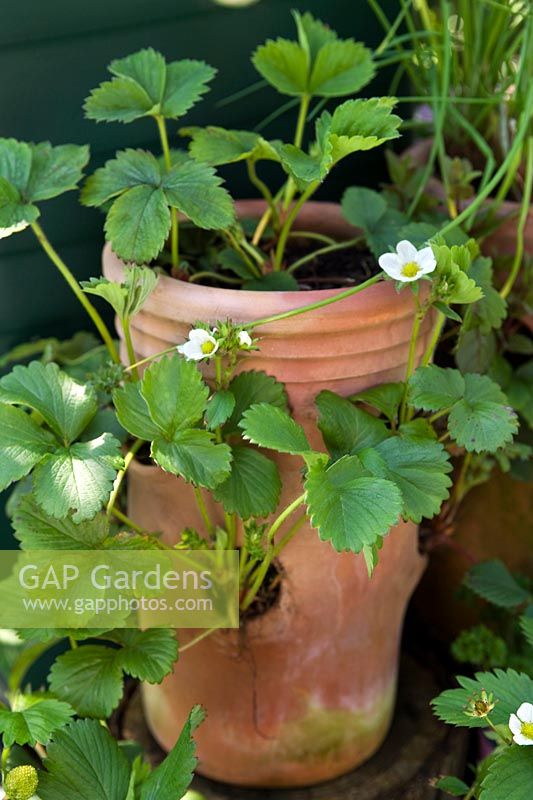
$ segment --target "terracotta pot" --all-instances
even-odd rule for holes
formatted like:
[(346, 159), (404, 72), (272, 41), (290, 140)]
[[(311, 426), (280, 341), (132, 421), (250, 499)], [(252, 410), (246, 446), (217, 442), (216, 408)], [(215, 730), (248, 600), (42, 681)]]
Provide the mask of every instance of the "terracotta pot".
[[(407, 522), (391, 530), (380, 554), (380, 563), (369, 581), (363, 559), (348, 553), (338, 554), (306, 524), (282, 553), (283, 582), (279, 602), (264, 615), (248, 622), (240, 631), (219, 631), (188, 649), (161, 685), (144, 687), (144, 703), (147, 722), (158, 742), (168, 750), (174, 743), (192, 705), (200, 703), (206, 707), (209, 717), (196, 733), (200, 773), (216, 780), (248, 786), (304, 786), (330, 779), (357, 767), (377, 750), (386, 735), (394, 709), (400, 638), (405, 608), (426, 564), (418, 554), (416, 525)], [(129, 476), (129, 513), (139, 524), (163, 531), (169, 542), (175, 541), (181, 526), (202, 528), (189, 485), (155, 467), (133, 464)], [(284, 503), (301, 491), (300, 459), (283, 459)], [(182, 646), (200, 632), (188, 630), (178, 634)], [(217, 510), (211, 505), (211, 512), (217, 519)]]
[[(358, 294), (321, 309), (255, 329), (261, 338), (259, 351), (251, 353), (242, 361), (240, 370), (262, 370), (276, 377), (286, 385), (291, 405), (298, 417), (312, 417), (314, 399), (319, 392), (326, 388), (343, 395), (349, 395), (370, 386), (403, 378), (413, 320), (414, 300), (410, 290), (397, 293), (392, 282), (381, 282)], [(228, 317), (237, 322), (247, 322), (308, 304), (333, 295), (340, 290), (323, 290), (296, 292), (256, 292), (208, 287), (163, 276), (141, 311), (132, 321), (132, 335), (135, 351), (141, 359), (183, 341), (197, 319), (212, 323)], [(298, 224), (304, 229), (327, 233), (339, 239), (354, 237), (354, 228), (344, 221), (337, 203), (309, 203), (298, 216)], [(111, 280), (122, 281), (124, 266), (107, 244), (103, 254), (103, 273)], [(264, 208), (263, 201), (242, 201), (237, 207), (242, 216), (259, 216)], [(419, 343), (419, 355), (427, 343), (431, 321), (428, 316)]]
[[(417, 531), (413, 524), (402, 524), (385, 539), (380, 564), (370, 582), (362, 558), (349, 554), (338, 554), (307, 525), (303, 527), (282, 554), (283, 581), (278, 604), (239, 631), (216, 632), (183, 654), (172, 675), (159, 686), (145, 688), (146, 717), (157, 740), (170, 749), (192, 705), (199, 702), (207, 707), (209, 719), (198, 731), (199, 772), (212, 778), (243, 785), (294, 786), (327, 780), (353, 768), (374, 753), (386, 734), (394, 705), (399, 643), (405, 607), (425, 565), (417, 550)], [(314, 444), (322, 445), (315, 423), (314, 398), (325, 387), (345, 396), (382, 382), (398, 380), (404, 377), (415, 304), (411, 292), (397, 293), (391, 283), (382, 283), (337, 304), (259, 328), (260, 350), (245, 357), (239, 368), (264, 370), (286, 384), (292, 408)], [(198, 319), (211, 322), (229, 317), (238, 322), (246, 322), (332, 296), (337, 290), (265, 293), (212, 288), (161, 277), (157, 288), (131, 325), (134, 346), (139, 358), (151, 355), (183, 340)], [(161, 531), (173, 542), (184, 527), (203, 528), (190, 486), (157, 468), (134, 465), (129, 469), (129, 515), (140, 524)], [(353, 236), (353, 229), (341, 218), (339, 205), (312, 202), (299, 215), (300, 226), (340, 238)], [(283, 505), (301, 494), (301, 461), (288, 457), (277, 457), (283, 480)], [(107, 245), (104, 251), (104, 275), (121, 281), (124, 267)], [(258, 216), (265, 205), (254, 201), (239, 204), (240, 214)], [(427, 318), (419, 345), (419, 356), (427, 344), (432, 322)], [(182, 645), (195, 634), (189, 630), (179, 633)], [(211, 514), (222, 521), (221, 510), (212, 505)]]
[(533, 505), (532, 484), (515, 480), (507, 474), (496, 472), (488, 482), (473, 489), (468, 495), (458, 511), (454, 535), (449, 545), (444, 544), (432, 551), (427, 570), (414, 598), (414, 606), (422, 624), (443, 640), (452, 640), (461, 630), (480, 622), (479, 605), (474, 606), (458, 592), (466, 572), (476, 562), (501, 558), (511, 570), (533, 576), (532, 525)]

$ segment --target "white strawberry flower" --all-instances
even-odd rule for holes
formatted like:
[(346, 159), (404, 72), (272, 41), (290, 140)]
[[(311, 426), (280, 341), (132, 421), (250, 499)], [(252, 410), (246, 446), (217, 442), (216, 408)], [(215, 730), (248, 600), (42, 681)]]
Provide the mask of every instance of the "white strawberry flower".
[(241, 348), (247, 348), (252, 346), (252, 339), (250, 335), (247, 331), (244, 330), (239, 332), (238, 337), (239, 344)]
[(219, 343), (213, 334), (216, 332), (216, 329), (210, 332), (204, 329), (199, 328), (190, 330), (187, 342), (177, 346), (177, 350), (181, 354), (188, 360), (199, 361), (206, 358), (211, 358), (218, 351)]
[(0, 228), (0, 239), (9, 237), (13, 234), (20, 232), (24, 230), (29, 226), (29, 222), (24, 220), (14, 225), (6, 228)]
[(398, 243), (395, 253), (385, 253), (379, 257), (378, 262), (383, 271), (392, 278), (401, 282), (410, 282), (418, 280), (421, 277), (434, 271), (436, 266), (436, 260), (431, 247), (427, 246), (419, 250), (408, 240), (403, 240)]
[(515, 714), (511, 714), (509, 720), (509, 727), (513, 736), (514, 742), (519, 745), (533, 745), (533, 703), (524, 702), (520, 706)]

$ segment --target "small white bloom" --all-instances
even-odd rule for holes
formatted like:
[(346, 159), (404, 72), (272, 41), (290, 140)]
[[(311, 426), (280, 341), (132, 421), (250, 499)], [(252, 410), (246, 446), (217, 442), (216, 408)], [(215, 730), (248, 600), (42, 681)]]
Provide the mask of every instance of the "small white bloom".
[(509, 720), (509, 727), (513, 735), (514, 742), (519, 745), (533, 745), (533, 703), (523, 702), (515, 714), (511, 714)]
[(6, 228), (0, 228), (0, 239), (9, 237), (13, 234), (20, 232), (27, 228), (30, 224), (24, 220), (14, 225)]
[(249, 333), (243, 330), (239, 332), (238, 337), (240, 347), (245, 348), (252, 346), (252, 339)]
[(213, 335), (214, 331), (209, 332), (203, 329), (192, 329), (189, 333), (188, 340), (183, 344), (177, 346), (177, 350), (181, 354), (188, 360), (198, 361), (203, 359), (212, 357), (218, 351), (219, 343)]
[(403, 240), (398, 243), (395, 253), (386, 253), (380, 256), (378, 260), (379, 266), (391, 277), (402, 282), (409, 282), (416, 281), (423, 275), (433, 272), (436, 266), (436, 260), (431, 247), (426, 247), (418, 251), (414, 245), (407, 240)]

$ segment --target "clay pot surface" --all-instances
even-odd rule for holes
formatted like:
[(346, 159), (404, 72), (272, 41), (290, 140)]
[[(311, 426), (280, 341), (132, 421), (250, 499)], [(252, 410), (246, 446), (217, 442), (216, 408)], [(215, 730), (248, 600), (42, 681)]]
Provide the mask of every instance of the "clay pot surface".
[(480, 622), (480, 606), (467, 601), (459, 590), (465, 574), (475, 563), (486, 560), (501, 559), (511, 570), (528, 575), (533, 575), (533, 525), (533, 495), (532, 484), (515, 480), (507, 474), (496, 472), (487, 483), (474, 488), (466, 497), (458, 512), (455, 531), (450, 544), (438, 547), (431, 554), (426, 572), (413, 600), (413, 604), (423, 626), (443, 640), (452, 640), (462, 630)]
[[(260, 337), (259, 351), (248, 354), (241, 362), (239, 370), (262, 370), (276, 377), (285, 384), (293, 410), (298, 419), (314, 417), (313, 405), (316, 395), (325, 388), (346, 396), (376, 384), (403, 379), (413, 321), (414, 297), (407, 287), (398, 294), (392, 282), (381, 282), (358, 294), (318, 310), (256, 328), (255, 334)], [(132, 337), (135, 351), (139, 358), (147, 357), (185, 340), (190, 329), (199, 319), (211, 323), (229, 318), (238, 323), (244, 323), (306, 305), (334, 295), (340, 290), (261, 292), (209, 287), (161, 276), (158, 285), (141, 310), (132, 320)], [(339, 205), (332, 203), (308, 203), (298, 217), (298, 225), (303, 229), (326, 233), (338, 239), (354, 237), (354, 228), (342, 219)], [(103, 256), (103, 273), (110, 280), (122, 281), (125, 267), (106, 244)], [(240, 201), (237, 208), (241, 216), (259, 216), (264, 209), (263, 201)], [(419, 357), (427, 343), (431, 327), (431, 317), (427, 315), (419, 341), (418, 352)]]
[[(251, 786), (299, 786), (315, 784), (343, 774), (365, 761), (379, 748), (389, 728), (394, 708), (400, 639), (405, 608), (426, 564), (417, 551), (417, 526), (407, 522), (394, 527), (386, 538), (374, 576), (369, 580), (363, 558), (350, 553), (339, 554), (306, 523), (281, 554), (283, 580), (279, 602), (264, 615), (249, 621), (239, 630), (217, 631), (187, 650), (161, 685), (144, 687), (144, 704), (148, 724), (159, 744), (170, 750), (193, 704), (202, 703), (209, 715), (196, 734), (200, 774), (225, 782)], [(195, 507), (190, 486), (159, 469), (133, 463), (129, 474), (129, 513), (140, 524), (163, 531), (168, 542), (175, 542), (182, 526), (201, 528), (202, 522)], [(300, 459), (292, 459), (292, 465), (283, 463), (284, 504), (301, 488)], [(183, 646), (200, 631), (184, 630), (177, 632)], [(211, 504), (212, 518), (224, 520), (220, 510)]]
[[(197, 732), (200, 773), (223, 781), (250, 786), (296, 786), (328, 780), (357, 766), (377, 750), (388, 729), (394, 705), (400, 635), (406, 605), (426, 562), (418, 555), (416, 526), (410, 523), (395, 527), (386, 538), (374, 576), (369, 581), (363, 559), (349, 553), (339, 554), (306, 523), (279, 558), (284, 578), (278, 603), (262, 616), (247, 622), (240, 631), (219, 631), (183, 653), (172, 674), (160, 685), (146, 687), (144, 697), (147, 719), (156, 739), (169, 750), (194, 703), (207, 707), (208, 719)], [(315, 422), (314, 397), (325, 388), (346, 396), (379, 383), (404, 379), (415, 306), (411, 291), (397, 293), (392, 282), (384, 282), (330, 306), (258, 328), (260, 350), (247, 355), (239, 365), (239, 370), (263, 370), (285, 383), (293, 413), (303, 425), (313, 445), (324, 449)], [(155, 291), (131, 324), (135, 352), (140, 359), (182, 342), (197, 319), (210, 322), (230, 318), (241, 324), (333, 296), (338, 290), (299, 292), (256, 292), (206, 287), (162, 276)], [(138, 524), (163, 532), (169, 542), (175, 542), (184, 527), (203, 528), (190, 486), (155, 467), (132, 464), (129, 472), (128, 513)], [(352, 237), (355, 230), (342, 219), (338, 204), (309, 203), (297, 219), (302, 229), (324, 232), (339, 239)], [(277, 456), (283, 483), (282, 508), (302, 492), (301, 459)], [(125, 267), (106, 245), (103, 259), (106, 278), (121, 281)], [(259, 201), (240, 202), (239, 214), (259, 217), (265, 205)], [(418, 345), (418, 358), (428, 344), (432, 320), (427, 316)], [(221, 509), (210, 503), (212, 518), (223, 521)], [(182, 645), (198, 632), (180, 631)]]

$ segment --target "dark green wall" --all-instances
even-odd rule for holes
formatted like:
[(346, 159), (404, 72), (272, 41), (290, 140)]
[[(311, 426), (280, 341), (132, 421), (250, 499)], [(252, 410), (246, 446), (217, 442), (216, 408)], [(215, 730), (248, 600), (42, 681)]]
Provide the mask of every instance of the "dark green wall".
[[(117, 149), (125, 146), (158, 147), (154, 123), (148, 120), (128, 125), (98, 125), (83, 118), (82, 100), (106, 75), (108, 61), (149, 45), (162, 51), (169, 60), (190, 57), (202, 58), (219, 69), (212, 91), (185, 119), (192, 124), (214, 123), (235, 128), (253, 127), (280, 103), (280, 97), (268, 87), (232, 105), (216, 107), (219, 100), (258, 80), (248, 58), (253, 48), (270, 36), (295, 36), (290, 8), (309, 10), (326, 21), (343, 36), (352, 36), (374, 47), (381, 38), (381, 31), (365, 0), (262, 0), (246, 8), (226, 8), (210, 0), (90, 0), (86, 2), (67, 0), (0, 0), (0, 136), (40, 141), (90, 143), (92, 153), (91, 170), (107, 159)], [(37, 247), (30, 231), (0, 241), (0, 354), (19, 341), (50, 335), (67, 336), (77, 329), (88, 327), (86, 319), (66, 286)], [(99, 213), (79, 206), (75, 192), (43, 205), (43, 227), (79, 279), (99, 274), (103, 221)], [(382, 154), (374, 153), (352, 161), (332, 179), (326, 194), (335, 197), (349, 183), (376, 183), (382, 169)], [(269, 135), (290, 137), (294, 121), (292, 112), (266, 129)], [(230, 187), (240, 194), (248, 193), (239, 165), (225, 173)], [(388, 76), (380, 75), (371, 86), (371, 93), (386, 93)], [(398, 0), (387, 0), (382, 7), (396, 9)]]

